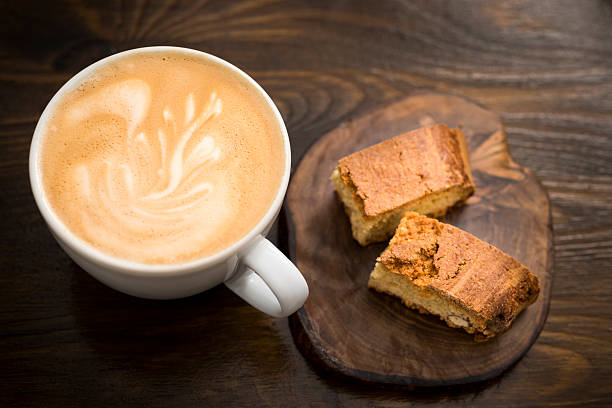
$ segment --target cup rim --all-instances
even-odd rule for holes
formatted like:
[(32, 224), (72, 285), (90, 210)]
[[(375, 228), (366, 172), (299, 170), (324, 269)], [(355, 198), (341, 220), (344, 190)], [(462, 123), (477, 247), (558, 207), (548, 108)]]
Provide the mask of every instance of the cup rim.
[[(80, 255), (97, 264), (123, 273), (142, 276), (177, 276), (192, 273), (218, 264), (237, 253), (257, 236), (262, 235), (266, 226), (272, 222), (282, 204), (288, 185), (291, 167), (291, 153), (288, 133), (283, 119), (276, 105), (263, 88), (253, 79), (238, 67), (214, 55), (201, 51), (183, 47), (169, 46), (151, 46), (132, 49), (117, 53), (99, 60), (80, 71), (67, 81), (54, 95), (48, 103), (39, 118), (32, 137), (29, 155), (29, 173), (31, 188), (38, 208), (54, 236)], [(191, 261), (173, 264), (147, 264), (110, 255), (96, 248), (74, 234), (59, 218), (48, 201), (42, 183), (39, 162), (41, 143), (44, 128), (54, 108), (65, 94), (80, 84), (85, 77), (106, 64), (133, 54), (176, 52), (208, 60), (232, 71), (249, 83), (264, 99), (270, 108), (279, 125), (283, 139), (285, 155), (285, 168), (276, 196), (266, 212), (253, 229), (226, 248), (207, 256)]]

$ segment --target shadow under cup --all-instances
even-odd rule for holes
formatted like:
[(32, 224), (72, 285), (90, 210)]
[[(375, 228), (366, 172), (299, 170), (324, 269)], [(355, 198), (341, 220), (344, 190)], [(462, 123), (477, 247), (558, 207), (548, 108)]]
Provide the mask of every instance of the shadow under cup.
[[(163, 46), (134, 49), (110, 56), (91, 65), (74, 76), (56, 93), (43, 112), (36, 127), (30, 148), (29, 167), (31, 186), (35, 200), (50, 230), (61, 247), (80, 266), (98, 280), (115, 289), (134, 296), (156, 299), (168, 299), (184, 297), (199, 293), (223, 282), (246, 301), (264, 312), (276, 317), (287, 316), (302, 306), (308, 294), (308, 288), (304, 279), (296, 267), (273, 245), (265, 237), (278, 215), (288, 185), (290, 170), (290, 150), (288, 134), (281, 116), (272, 100), (258, 84), (240, 69), (217, 57), (198, 51), (184, 48)], [(152, 264), (119, 258), (99, 250), (74, 234), (60, 219), (52, 207), (44, 187), (41, 169), (41, 144), (53, 113), (67, 94), (75, 90), (96, 71), (116, 63), (122, 59), (171, 54), (205, 61), (219, 67), (240, 78), (240, 82), (259, 95), (279, 129), (283, 140), (284, 156), (278, 158), (285, 161), (280, 183), (271, 204), (253, 228), (249, 229), (243, 236), (211, 255), (180, 263)], [(194, 115), (189, 103), (185, 109), (187, 119)]]

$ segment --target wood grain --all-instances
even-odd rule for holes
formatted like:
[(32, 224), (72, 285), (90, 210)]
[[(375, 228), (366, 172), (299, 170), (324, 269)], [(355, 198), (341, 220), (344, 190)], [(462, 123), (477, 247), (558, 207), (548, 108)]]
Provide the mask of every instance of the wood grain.
[[(424, 386), (462, 384), (489, 379), (500, 373), (523, 356), (542, 330), (550, 301), (552, 278), (552, 235), (548, 196), (531, 172), (515, 163), (509, 155), (502, 126), (496, 115), (462, 98), (442, 94), (418, 93), (355, 119), (351, 119), (325, 135), (307, 152), (293, 176), (286, 198), (291, 257), (306, 278), (310, 288), (310, 296), (302, 309), (292, 316), (292, 333), (302, 353), (327, 369), (361, 381)], [(464, 206), (449, 213), (444, 220), (491, 243), (522, 262), (540, 279), (541, 291), (538, 300), (518, 317), (508, 332), (489, 342), (477, 343), (465, 332), (448, 328), (435, 317), (426, 317), (404, 308), (396, 299), (367, 290), (367, 282), (376, 259), (387, 244), (360, 247), (350, 234), (350, 224), (335, 194), (329, 177), (341, 157), (408, 131), (436, 123), (444, 123), (451, 127), (461, 127), (467, 139), (476, 191)]]
[[(44, 1), (0, 1), (0, 303), (0, 406), (297, 406), (530, 406), (612, 406), (612, 273), (612, 3), (608, 0), (456, 0), (378, 1), (140, 0)], [(550, 195), (555, 235), (555, 278), (549, 316), (539, 339), (520, 362), (493, 382), (418, 393), (358, 386), (314, 369), (295, 348), (286, 320), (273, 320), (259, 314), (222, 287), (202, 295), (176, 302), (145, 302), (122, 296), (93, 281), (64, 255), (49, 234), (31, 198), (27, 176), (27, 155), (36, 120), (53, 94), (71, 76), (90, 63), (111, 53), (139, 46), (162, 44), (186, 46), (213, 53), (238, 65), (261, 83), (279, 106), (290, 132), (294, 164), (319, 137), (343, 122), (424, 87), (469, 98), (500, 115), (514, 160), (533, 170)]]

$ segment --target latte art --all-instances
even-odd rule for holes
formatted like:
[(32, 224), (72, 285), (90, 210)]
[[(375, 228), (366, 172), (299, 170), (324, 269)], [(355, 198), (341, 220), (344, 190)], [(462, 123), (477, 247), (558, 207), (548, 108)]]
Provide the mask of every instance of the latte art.
[[(202, 132), (202, 128), (222, 112), (222, 102), (213, 91), (197, 117), (195, 113), (196, 105), (192, 92), (185, 100), (185, 121), (178, 123), (170, 107), (163, 108), (164, 127), (158, 129), (156, 137), (152, 137), (143, 132), (134, 135), (142, 120), (142, 109), (148, 107), (150, 94), (147, 84), (141, 81), (126, 81), (103, 91), (102, 99), (97, 99), (96, 104), (84, 100), (88, 107), (86, 115), (95, 115), (111, 100), (126, 108), (127, 115), (116, 112), (129, 124), (126, 139), (127, 156), (123, 158), (118, 154), (102, 159), (102, 163), (91, 163), (78, 166), (75, 170), (75, 180), (83, 196), (90, 203), (100, 203), (114, 220), (133, 230), (142, 226), (142, 216), (154, 222), (176, 223), (193, 214), (193, 210), (210, 194), (214, 194), (214, 185), (206, 180), (205, 171), (209, 164), (218, 160), (221, 154), (212, 137)], [(82, 116), (83, 109), (77, 109), (69, 115), (77, 120), (87, 120)], [(169, 140), (177, 140), (177, 144), (170, 149)], [(154, 168), (154, 163), (160, 163), (159, 169)]]
[(273, 198), (282, 174), (283, 141), (270, 113), (257, 97), (227, 72), (218, 67), (166, 54), (132, 59), (101, 70), (75, 92), (57, 112), (45, 138), (43, 159), (52, 155), (53, 159), (42, 160), (43, 177), (51, 203), (72, 231), (93, 245), (113, 255), (146, 263), (172, 263), (188, 261), (219, 250), (241, 237), (262, 217)]

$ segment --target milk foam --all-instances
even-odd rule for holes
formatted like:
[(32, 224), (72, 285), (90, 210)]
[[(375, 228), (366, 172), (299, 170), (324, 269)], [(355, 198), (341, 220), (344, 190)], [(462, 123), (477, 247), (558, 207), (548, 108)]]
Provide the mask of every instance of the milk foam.
[(136, 57), (128, 57), (95, 73), (77, 90), (66, 96), (53, 116), (44, 138), (41, 159), (43, 182), (52, 207), (73, 233), (103, 251), (119, 257), (146, 263), (173, 263), (189, 261), (221, 250), (245, 235), (263, 216), (274, 198), (284, 171), (284, 146), (280, 130), (270, 109), (256, 92), (249, 89), (242, 78), (222, 67), (177, 54), (165, 53)]

